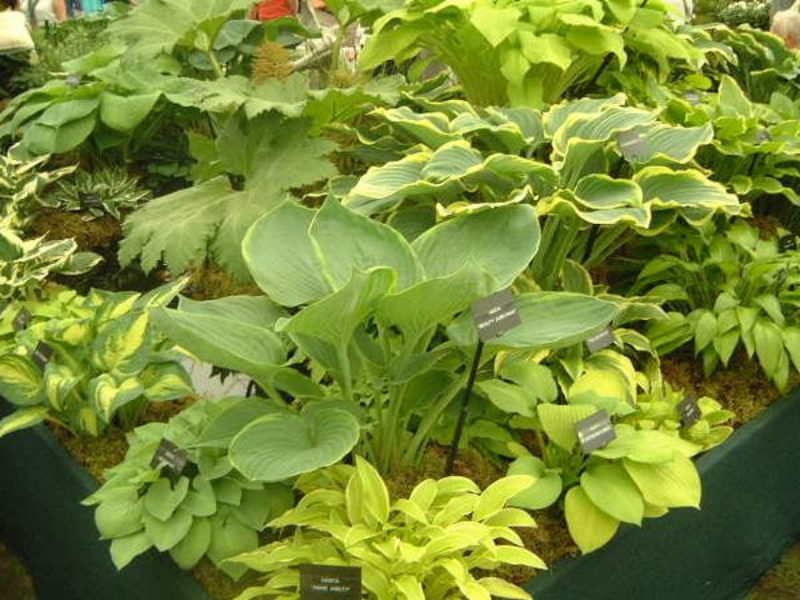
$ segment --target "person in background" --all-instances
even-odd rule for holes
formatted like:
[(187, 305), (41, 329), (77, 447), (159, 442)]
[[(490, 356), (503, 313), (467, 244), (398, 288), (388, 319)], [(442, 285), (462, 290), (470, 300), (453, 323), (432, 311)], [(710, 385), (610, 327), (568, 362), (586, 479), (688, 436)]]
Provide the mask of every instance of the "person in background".
[(773, 15), (770, 32), (782, 38), (789, 49), (796, 49), (800, 44), (800, 12), (799, 2), (795, 2), (791, 7), (777, 12)]
[(35, 27), (41, 26), (48, 22), (53, 23), (64, 21), (67, 19), (66, 5), (65, 0), (22, 0), (25, 3), (24, 8), (30, 24)]

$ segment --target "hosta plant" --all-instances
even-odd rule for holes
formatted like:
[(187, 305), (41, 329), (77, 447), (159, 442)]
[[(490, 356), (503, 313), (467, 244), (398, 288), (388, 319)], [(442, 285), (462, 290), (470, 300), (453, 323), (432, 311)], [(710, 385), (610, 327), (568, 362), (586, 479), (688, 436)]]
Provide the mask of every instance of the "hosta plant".
[(76, 434), (98, 436), (113, 422), (129, 428), (136, 424), (149, 403), (181, 398), (193, 393), (189, 377), (179, 362), (180, 355), (169, 351), (170, 345), (150, 326), (150, 312), (153, 307), (168, 302), (185, 282), (175, 282), (144, 295), (125, 292), (114, 293), (94, 291), (84, 298), (79, 307), (72, 302), (69, 315), (35, 322), (16, 334), (14, 348), (0, 357), (0, 394), (17, 409), (0, 422), (0, 436), (49, 420)]
[(56, 275), (79, 275), (87, 272), (103, 260), (100, 256), (91, 252), (78, 252), (75, 239), (49, 240), (42, 238), (23, 239), (20, 232), (10, 226), (12, 218), (0, 218), (0, 300), (37, 298), (47, 280)]
[(336, 179), (328, 187), (347, 206), (362, 213), (382, 216), (412, 238), (435, 221), (436, 216), (491, 204), (530, 202), (544, 219), (541, 250), (533, 262), (530, 273), (543, 289), (554, 289), (568, 257), (592, 264), (601, 262), (626, 239), (634, 235), (654, 236), (679, 219), (699, 226), (718, 214), (736, 215), (745, 210), (736, 197), (691, 165), (698, 150), (713, 140), (712, 128), (707, 124), (683, 127), (664, 124), (655, 111), (626, 106), (624, 96), (566, 102), (543, 112), (528, 108), (476, 108), (459, 101), (435, 102), (419, 99), (417, 110), (408, 106), (372, 111), (370, 121), (355, 132), (362, 146), (355, 151), (356, 156), (379, 159), (363, 176)]
[[(279, 516), (295, 502), (291, 487), (280, 483), (268, 484), (248, 480), (233, 467), (224, 448), (220, 448), (202, 437), (214, 417), (232, 408), (257, 401), (245, 398), (227, 398), (218, 400), (200, 400), (171, 419), (168, 424), (153, 423), (139, 427), (128, 435), (129, 448), (123, 461), (105, 473), (105, 484), (82, 503), (95, 507), (95, 522), (103, 540), (109, 540), (112, 560), (118, 569), (122, 569), (138, 556), (153, 547), (170, 555), (182, 569), (191, 569), (205, 556), (232, 577), (237, 578), (245, 572), (245, 567), (222, 561), (230, 557), (258, 547), (258, 533), (266, 527), (267, 522)], [(153, 459), (157, 450), (165, 440), (187, 454), (188, 463), (180, 474), (173, 472), (170, 466)]]
[(470, 0), (459, 2), (408, 0), (403, 6), (386, 14), (374, 23), (372, 38), (359, 59), (363, 69), (372, 69), (389, 60), (400, 62), (416, 56), (424, 49), (430, 50), (437, 59), (451, 68), (461, 84), (469, 101), (478, 105), (524, 105), (540, 107), (558, 101), (565, 95), (591, 83), (603, 69), (623, 70), (628, 62), (647, 62), (663, 77), (669, 74), (672, 60), (696, 63), (703, 55), (686, 36), (676, 33), (669, 19), (667, 4), (658, 1), (642, 2), (581, 1), (563, 5), (540, 3), (530, 0), (514, 0), (507, 2)]
[(659, 352), (666, 353), (692, 340), (695, 354), (702, 357), (705, 373), (710, 375), (721, 365), (727, 367), (738, 347), (743, 346), (749, 357), (756, 356), (765, 374), (782, 390), (788, 384), (790, 368), (800, 369), (800, 328), (797, 321), (800, 304), (797, 287), (800, 282), (800, 253), (796, 250), (780, 251), (777, 239), (761, 239), (759, 230), (739, 219), (727, 228), (705, 227), (701, 235), (676, 228), (661, 238), (653, 252), (657, 255), (645, 264), (633, 289), (664, 301), (668, 307), (679, 310), (664, 320), (651, 322), (647, 332)]
[(53, 190), (42, 197), (42, 204), (62, 210), (83, 212), (85, 220), (90, 220), (108, 214), (120, 221), (123, 214), (134, 210), (148, 194), (147, 190), (139, 188), (137, 179), (129, 175), (123, 168), (102, 168), (91, 172), (80, 170), (73, 177), (58, 182)]
[(500, 578), (491, 576), (492, 571), (504, 565), (517, 565), (542, 569), (547, 568), (540, 558), (525, 548), (514, 528), (536, 526), (533, 518), (524, 511), (507, 507), (509, 499), (531, 482), (531, 478), (522, 476), (499, 479), (482, 492), (472, 481), (463, 477), (448, 477), (438, 480), (428, 479), (419, 484), (407, 498), (392, 500), (378, 472), (364, 459), (356, 457), (356, 467), (341, 465), (301, 477), (295, 486), (305, 494), (298, 505), (270, 523), (272, 527), (294, 528), (286, 538), (235, 558), (233, 562), (245, 565), (265, 575), (263, 584), (246, 590), (236, 600), (264, 597), (299, 598), (299, 566), (304, 563), (360, 566), (367, 599), (381, 600), (430, 598), (484, 600), (494, 597), (530, 599), (530, 595), (522, 589)]
[[(467, 312), (473, 301), (510, 286), (538, 250), (538, 227), (534, 208), (524, 205), (489, 208), (453, 216), (409, 242), (395, 229), (347, 209), (332, 198), (315, 211), (290, 200), (255, 222), (244, 239), (243, 254), (253, 277), (268, 298), (234, 298), (205, 302), (186, 302), (177, 310), (159, 310), (154, 314), (159, 327), (178, 344), (209, 363), (250, 374), (270, 397), (281, 401), (283, 390), (308, 409), (335, 399), (363, 421), (360, 450), (383, 472), (420, 461), (439, 418), (464, 390), (477, 335)], [(545, 348), (572, 344), (594, 334), (620, 310), (616, 303), (581, 294), (529, 293), (516, 298), (523, 325), (489, 343), (485, 360), (500, 348)], [(447, 340), (446, 328), (457, 323), (458, 338)], [(260, 435), (266, 441), (273, 433), (266, 427)]]

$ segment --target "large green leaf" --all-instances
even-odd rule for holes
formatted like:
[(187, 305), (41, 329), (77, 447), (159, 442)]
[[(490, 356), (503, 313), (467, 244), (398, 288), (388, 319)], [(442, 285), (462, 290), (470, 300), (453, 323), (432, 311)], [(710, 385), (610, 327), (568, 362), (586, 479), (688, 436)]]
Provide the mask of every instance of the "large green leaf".
[(666, 507), (692, 507), (699, 508), (701, 496), (701, 480), (694, 464), (689, 458), (679, 457), (668, 462), (657, 464), (646, 464), (624, 459), (623, 463), (627, 472), (639, 488), (644, 498), (649, 504)]
[[(519, 326), (503, 335), (490, 341), (492, 345), (521, 349), (556, 348), (568, 346), (588, 338), (599, 331), (618, 314), (619, 308), (616, 304), (587, 295), (562, 292), (537, 292), (517, 296), (516, 303), (521, 321)], [(462, 346), (473, 346), (477, 341), (477, 333), (469, 315), (461, 318), (447, 330), (452, 340)]]
[(589, 553), (605, 545), (616, 533), (620, 522), (601, 510), (591, 501), (585, 491), (579, 485), (568, 490), (565, 500), (565, 516), (568, 528), (571, 536), (583, 553)]
[(497, 280), (498, 289), (508, 287), (534, 257), (539, 247), (540, 231), (535, 209), (528, 205), (517, 205), (489, 209), (457, 216), (429, 230), (414, 241), (413, 247), (419, 257), (428, 278), (448, 276), (462, 269), (465, 263), (473, 262)]
[(161, 308), (155, 309), (151, 313), (154, 325), (173, 341), (202, 360), (218, 366), (248, 374), (259, 382), (268, 382), (278, 366), (287, 359), (281, 342), (272, 329), (272, 325), (281, 312), (267, 298), (235, 296), (216, 300), (201, 302), (182, 299), (178, 310)]
[(349, 413), (338, 409), (320, 409), (301, 414), (277, 414), (265, 416), (249, 425), (235, 437), (230, 447), (230, 458), (235, 467), (247, 477), (258, 481), (277, 482), (336, 463), (352, 449), (359, 439), (359, 424), (355, 417)]
[(581, 486), (592, 503), (609, 515), (620, 521), (640, 525), (644, 514), (644, 502), (640, 492), (621, 464), (617, 463), (602, 463), (589, 468), (580, 477)]

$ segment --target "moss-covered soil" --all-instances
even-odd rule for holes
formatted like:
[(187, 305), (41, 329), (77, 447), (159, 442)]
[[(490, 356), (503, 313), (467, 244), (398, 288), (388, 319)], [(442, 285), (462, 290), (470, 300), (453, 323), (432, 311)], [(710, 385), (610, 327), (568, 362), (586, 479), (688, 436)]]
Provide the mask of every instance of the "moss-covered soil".
[(775, 566), (763, 576), (747, 595), (746, 600), (798, 600), (800, 596), (800, 541), (787, 550)]
[(36, 596), (34, 590), (32, 581), (20, 559), (0, 540), (0, 600), (35, 600)]

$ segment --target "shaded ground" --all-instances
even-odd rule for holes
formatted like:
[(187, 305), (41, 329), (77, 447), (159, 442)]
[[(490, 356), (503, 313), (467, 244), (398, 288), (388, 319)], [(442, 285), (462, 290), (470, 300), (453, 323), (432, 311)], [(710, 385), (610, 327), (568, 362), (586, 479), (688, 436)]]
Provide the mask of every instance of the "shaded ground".
[(778, 564), (765, 574), (752, 589), (745, 600), (797, 600), (800, 596), (800, 541), (787, 550), (781, 558)]
[(0, 541), (0, 600), (35, 600), (35, 595), (32, 581), (28, 575), (23, 564), (16, 555), (11, 552), (11, 550)]

